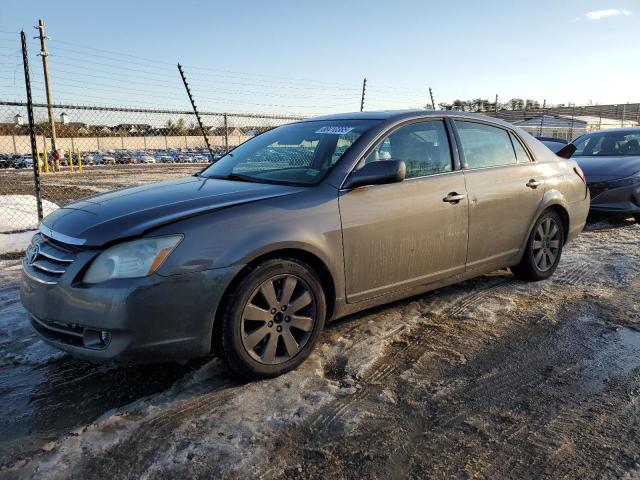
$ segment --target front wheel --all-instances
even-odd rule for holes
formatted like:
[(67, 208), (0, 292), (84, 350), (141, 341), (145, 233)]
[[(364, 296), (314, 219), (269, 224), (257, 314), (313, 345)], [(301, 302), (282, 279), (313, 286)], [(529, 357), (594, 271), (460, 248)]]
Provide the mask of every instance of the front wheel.
[(556, 212), (549, 210), (543, 213), (537, 220), (529, 237), (521, 262), (516, 266), (511, 269), (514, 275), (525, 280), (536, 281), (547, 279), (554, 273), (560, 260), (565, 238), (565, 234), (563, 222)]
[(297, 259), (269, 259), (250, 271), (240, 282), (236, 290), (228, 300), (220, 333), (221, 352), (225, 361), (234, 372), (248, 378), (267, 378), (279, 375), (295, 368), (306, 359), (312, 350), (324, 325), (326, 313), (326, 302), (320, 279), (311, 267)]

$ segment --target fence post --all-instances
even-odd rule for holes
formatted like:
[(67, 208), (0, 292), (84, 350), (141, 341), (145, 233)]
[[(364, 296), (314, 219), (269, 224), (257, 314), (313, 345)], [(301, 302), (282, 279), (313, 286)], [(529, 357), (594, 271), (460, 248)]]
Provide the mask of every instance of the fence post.
[(15, 135), (16, 134), (12, 135), (13, 145), (14, 154), (17, 154), (17, 148)]
[(228, 135), (228, 120), (227, 113), (224, 113), (224, 134), (225, 150), (227, 154), (229, 152)]
[(34, 180), (35, 193), (37, 212), (38, 222), (42, 221), (43, 215), (41, 192), (40, 177), (35, 128), (35, 124), (33, 112), (33, 108), (29, 70), (28, 63), (28, 55), (25, 31), (21, 31), (21, 41), (23, 60), (24, 75), (27, 99), (27, 110), (29, 126), (29, 132), (33, 162)]
[(99, 135), (96, 135), (96, 139), (97, 151), (100, 151), (100, 144)]
[(568, 141), (571, 142), (573, 138), (573, 133), (575, 117), (575, 105), (573, 105), (572, 110), (571, 124), (570, 128)]
[(82, 163), (81, 152), (79, 147), (77, 150), (78, 168), (78, 172), (81, 174), (83, 170)]

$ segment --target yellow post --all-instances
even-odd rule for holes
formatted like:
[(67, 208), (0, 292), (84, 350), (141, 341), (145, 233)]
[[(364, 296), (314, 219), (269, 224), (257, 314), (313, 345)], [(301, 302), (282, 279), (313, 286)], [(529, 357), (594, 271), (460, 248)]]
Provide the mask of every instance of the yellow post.
[(70, 173), (73, 173), (73, 153), (71, 148), (69, 148), (68, 151), (69, 161), (69, 165)]
[(37, 162), (37, 169), (39, 174), (41, 173), (40, 158), (40, 152), (36, 150), (36, 157), (35, 161)]
[(82, 173), (83, 169), (82, 165), (82, 161), (81, 152), (79, 148), (77, 150), (78, 165), (78, 169), (79, 173)]
[(45, 173), (49, 173), (49, 166), (48, 155), (46, 147), (46, 145), (43, 151), (44, 163)]

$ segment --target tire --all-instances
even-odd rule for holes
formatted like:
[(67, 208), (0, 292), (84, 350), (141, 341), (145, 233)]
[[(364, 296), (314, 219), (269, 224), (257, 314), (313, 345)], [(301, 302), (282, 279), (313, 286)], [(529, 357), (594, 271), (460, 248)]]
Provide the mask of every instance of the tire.
[(566, 236), (565, 228), (562, 220), (558, 214), (551, 210), (544, 211), (536, 222), (529, 237), (521, 262), (511, 269), (515, 276), (524, 280), (539, 281), (551, 277), (555, 271), (560, 260)]
[(221, 327), (217, 332), (218, 351), (231, 370), (243, 377), (254, 379), (271, 378), (296, 368), (306, 359), (313, 349), (324, 326), (327, 308), (325, 296), (320, 279), (312, 268), (297, 259), (277, 258), (264, 261), (248, 272), (227, 299), (221, 320)]

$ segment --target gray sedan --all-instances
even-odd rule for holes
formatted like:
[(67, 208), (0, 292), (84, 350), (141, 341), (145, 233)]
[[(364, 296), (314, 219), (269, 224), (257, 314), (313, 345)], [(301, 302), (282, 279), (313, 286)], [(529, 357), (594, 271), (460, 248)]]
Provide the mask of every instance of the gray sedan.
[(584, 135), (573, 141), (576, 147), (575, 158), (585, 174), (592, 198), (591, 210), (604, 213), (618, 213), (632, 215), (640, 223), (640, 128), (621, 128), (596, 132)]
[(247, 377), (270, 377), (295, 368), (310, 354), (326, 321), (506, 267), (525, 280), (543, 280), (554, 274), (565, 243), (575, 238), (584, 227), (590, 200), (582, 172), (573, 160), (559, 157), (523, 131), (498, 120), (456, 112), (403, 111), (344, 114), (305, 120), (276, 128), (247, 141), (195, 176), (97, 195), (58, 210), (45, 218), (24, 259), (21, 297), (32, 325), (46, 342), (79, 357), (97, 361), (146, 362), (187, 359), (217, 351), (234, 371)]

